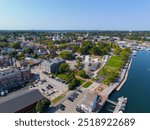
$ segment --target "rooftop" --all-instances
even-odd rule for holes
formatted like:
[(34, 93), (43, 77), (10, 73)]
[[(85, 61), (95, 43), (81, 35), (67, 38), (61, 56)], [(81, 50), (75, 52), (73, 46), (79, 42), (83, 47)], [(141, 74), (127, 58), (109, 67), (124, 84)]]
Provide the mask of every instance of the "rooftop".
[(28, 91), (24, 93), (23, 94), (16, 97), (12, 97), (12, 98), (6, 101), (1, 101), (0, 104), (0, 113), (14, 113), (24, 108), (37, 102), (40, 100), (42, 100), (44, 98), (41, 93), (37, 90), (31, 90), (33, 91)]

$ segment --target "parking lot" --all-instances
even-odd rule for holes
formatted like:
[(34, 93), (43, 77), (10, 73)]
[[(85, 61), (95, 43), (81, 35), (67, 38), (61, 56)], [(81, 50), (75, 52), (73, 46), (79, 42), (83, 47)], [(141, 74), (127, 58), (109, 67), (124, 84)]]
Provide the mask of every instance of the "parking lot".
[(36, 68), (34, 69), (32, 69), (32, 73), (37, 74), (41, 75), (40, 76), (40, 80), (37, 80), (37, 82), (34, 82), (35, 86), (35, 87), (30, 89), (34, 89), (34, 88), (36, 89), (38, 88), (42, 94), (51, 100), (52, 100), (66, 92), (68, 90), (68, 86), (65, 82), (58, 78), (50, 76), (50, 75), (43, 73), (40, 69)]
[(83, 99), (85, 95), (84, 96), (85, 92), (82, 91), (82, 92), (77, 91), (76, 93), (78, 94), (74, 96), (74, 100), (73, 101), (68, 99), (67, 99), (61, 104), (60, 109), (57, 110), (56, 113), (78, 113), (78, 111), (76, 109), (78, 103)]

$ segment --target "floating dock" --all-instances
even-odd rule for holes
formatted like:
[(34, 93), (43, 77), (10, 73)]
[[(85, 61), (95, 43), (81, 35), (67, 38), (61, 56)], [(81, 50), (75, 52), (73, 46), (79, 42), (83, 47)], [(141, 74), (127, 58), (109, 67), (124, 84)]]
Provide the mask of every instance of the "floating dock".
[(119, 99), (118, 97), (118, 102), (113, 112), (113, 113), (117, 113), (125, 111), (127, 102), (127, 98), (121, 97)]
[(107, 99), (107, 101), (115, 106), (115, 108), (113, 111), (112, 109), (113, 113), (119, 113), (121, 112), (121, 114), (124, 110), (125, 112), (127, 102), (127, 98), (124, 98), (123, 96), (119, 98), (118, 97), (118, 102), (112, 101)]

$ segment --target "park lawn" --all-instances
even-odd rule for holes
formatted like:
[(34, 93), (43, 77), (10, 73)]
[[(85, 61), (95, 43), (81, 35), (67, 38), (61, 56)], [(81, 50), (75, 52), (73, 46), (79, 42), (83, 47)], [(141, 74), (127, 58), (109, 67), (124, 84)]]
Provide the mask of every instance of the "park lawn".
[(84, 88), (88, 88), (92, 83), (93, 82), (88, 82), (83, 85)]
[(70, 74), (57, 74), (57, 77), (64, 80), (68, 80)]
[(106, 65), (99, 73), (99, 75), (104, 76), (105, 76), (105, 80), (103, 82), (108, 85), (116, 79), (119, 75), (121, 69), (124, 65), (124, 61), (123, 61), (122, 57), (116, 56), (112, 56), (109, 60)]
[(61, 100), (61, 99), (65, 97), (65, 94), (63, 94), (57, 97), (53, 100), (52, 99), (52, 104), (54, 104)]
[(109, 60), (107, 64), (105, 65), (108, 66), (116, 68), (121, 69), (124, 64), (124, 62), (121, 57), (117, 56), (119, 57), (115, 56), (112, 56)]
[(122, 57), (118, 56), (112, 56), (111, 59), (118, 60), (122, 61)]
[(79, 80), (81, 85), (86, 81), (78, 78), (76, 79)]

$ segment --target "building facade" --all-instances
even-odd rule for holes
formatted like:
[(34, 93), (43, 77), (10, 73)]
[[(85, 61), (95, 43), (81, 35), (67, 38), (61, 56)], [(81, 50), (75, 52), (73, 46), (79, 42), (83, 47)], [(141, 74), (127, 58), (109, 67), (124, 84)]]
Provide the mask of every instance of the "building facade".
[(27, 67), (17, 68), (9, 68), (1, 69), (0, 72), (0, 92), (2, 92), (6, 90), (8, 90), (8, 91), (20, 85), (24, 85), (23, 84), (30, 81), (31, 77), (30, 67), (28, 65)]
[(41, 63), (41, 67), (42, 71), (44, 71), (48, 73), (55, 73), (59, 72), (59, 66), (66, 61), (63, 61), (65, 60), (58, 58), (54, 58), (56, 59), (52, 59), (46, 60)]
[(78, 109), (79, 109), (86, 113), (90, 113), (94, 111), (94, 110), (97, 106), (101, 99), (101, 97), (100, 96), (96, 94), (91, 92), (87, 92), (85, 96), (81, 101), (81, 102), (78, 103), (77, 108)]

